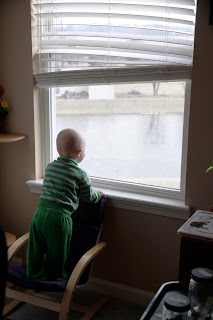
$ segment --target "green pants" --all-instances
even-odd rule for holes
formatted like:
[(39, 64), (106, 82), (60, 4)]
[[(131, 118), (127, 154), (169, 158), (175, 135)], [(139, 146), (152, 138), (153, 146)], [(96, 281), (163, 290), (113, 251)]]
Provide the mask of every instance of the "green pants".
[(72, 220), (70, 216), (70, 212), (66, 209), (61, 208), (58, 204), (50, 201), (41, 199), (38, 207), (33, 216), (30, 227), (30, 232), (27, 256), (27, 277), (30, 278), (40, 280), (60, 280), (67, 277), (64, 269), (66, 261), (68, 257), (72, 232)]

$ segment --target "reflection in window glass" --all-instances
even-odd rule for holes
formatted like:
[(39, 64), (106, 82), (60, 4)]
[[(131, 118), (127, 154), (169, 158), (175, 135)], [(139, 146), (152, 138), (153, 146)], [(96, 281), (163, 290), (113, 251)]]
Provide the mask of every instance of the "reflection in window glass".
[[(79, 165), (91, 176), (155, 186), (169, 188), (180, 189), (180, 184), (182, 149), (182, 140), (185, 87), (185, 82), (172, 82), (168, 83), (150, 83), (92, 86), (55, 88), (56, 106), (56, 136), (62, 128), (71, 127), (81, 132), (84, 136), (87, 143), (85, 160)], [(55, 149), (55, 157), (59, 156)]]

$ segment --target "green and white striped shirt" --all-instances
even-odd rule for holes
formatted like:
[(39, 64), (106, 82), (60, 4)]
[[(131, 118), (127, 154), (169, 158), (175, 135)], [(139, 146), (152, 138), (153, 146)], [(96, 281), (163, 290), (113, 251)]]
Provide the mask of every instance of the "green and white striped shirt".
[(73, 212), (77, 209), (79, 196), (82, 196), (86, 201), (97, 203), (101, 197), (99, 193), (91, 186), (91, 182), (86, 172), (79, 168), (77, 162), (71, 158), (60, 157), (55, 160), (47, 165), (45, 172), (45, 176), (42, 189), (42, 194), (40, 198), (52, 201), (62, 206), (62, 208), (66, 208)]

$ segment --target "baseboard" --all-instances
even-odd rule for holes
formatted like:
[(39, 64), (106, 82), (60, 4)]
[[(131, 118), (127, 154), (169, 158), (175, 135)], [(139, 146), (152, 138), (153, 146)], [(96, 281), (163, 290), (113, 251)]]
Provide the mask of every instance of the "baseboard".
[(94, 277), (90, 277), (89, 281), (87, 285), (88, 289), (99, 292), (99, 293), (129, 302), (141, 305), (142, 306), (147, 307), (148, 305), (151, 301), (155, 294), (151, 292), (139, 289), (124, 285), (108, 281), (98, 278)]

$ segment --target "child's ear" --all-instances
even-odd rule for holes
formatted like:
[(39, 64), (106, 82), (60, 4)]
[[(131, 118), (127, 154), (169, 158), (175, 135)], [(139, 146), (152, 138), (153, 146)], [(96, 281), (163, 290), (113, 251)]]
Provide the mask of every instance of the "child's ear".
[(79, 156), (80, 158), (82, 150), (81, 149), (76, 151), (78, 152), (76, 153), (78, 158)]

